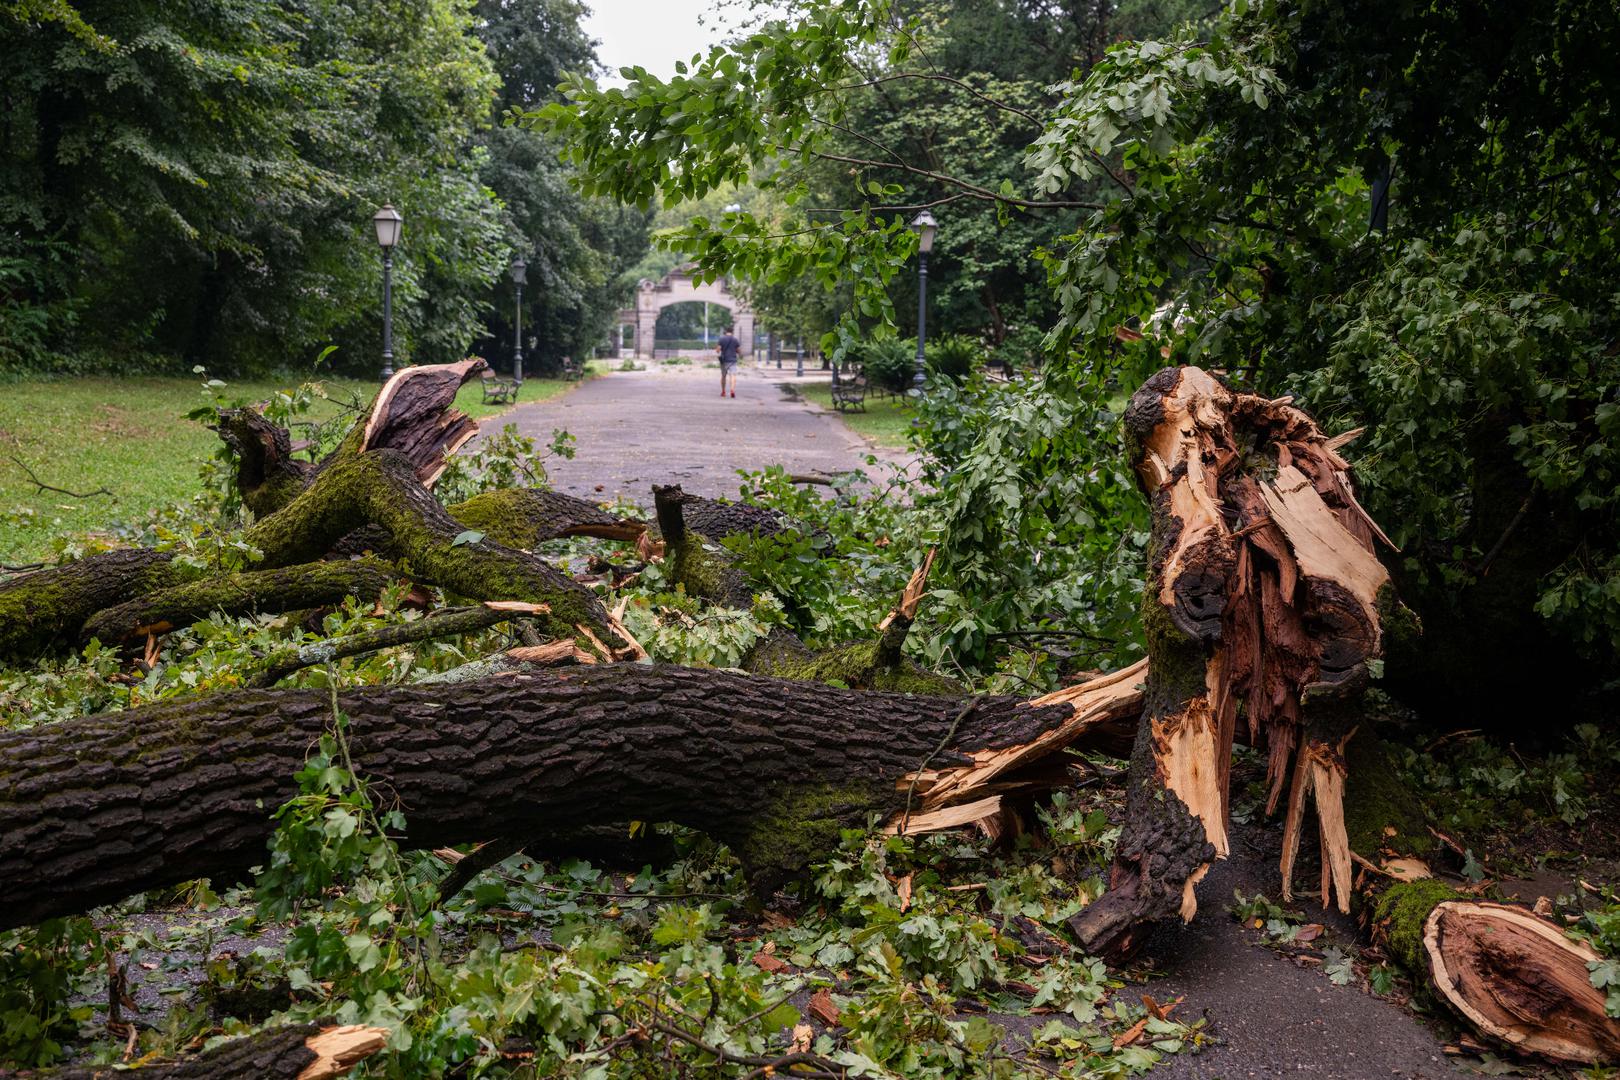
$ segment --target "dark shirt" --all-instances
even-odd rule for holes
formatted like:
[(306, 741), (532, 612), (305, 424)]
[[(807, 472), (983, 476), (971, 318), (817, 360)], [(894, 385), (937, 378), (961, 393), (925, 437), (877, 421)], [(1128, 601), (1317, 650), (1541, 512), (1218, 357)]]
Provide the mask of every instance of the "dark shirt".
[(739, 339), (728, 333), (721, 336), (718, 340), (720, 363), (729, 365), (737, 362), (740, 345)]

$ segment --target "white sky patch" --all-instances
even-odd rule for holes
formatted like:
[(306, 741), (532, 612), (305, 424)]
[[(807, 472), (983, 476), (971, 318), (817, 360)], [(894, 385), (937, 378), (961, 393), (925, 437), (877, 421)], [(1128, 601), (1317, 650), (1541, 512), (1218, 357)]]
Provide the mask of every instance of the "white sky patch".
[(706, 53), (709, 47), (734, 35), (740, 25), (755, 25), (767, 9), (753, 10), (745, 3), (705, 0), (589, 0), (591, 11), (584, 24), (585, 32), (599, 42), (597, 52), (608, 72), (603, 81), (608, 85), (623, 84), (618, 75), (619, 68), (638, 65), (665, 80), (674, 75), (676, 61), (689, 62), (694, 54)]

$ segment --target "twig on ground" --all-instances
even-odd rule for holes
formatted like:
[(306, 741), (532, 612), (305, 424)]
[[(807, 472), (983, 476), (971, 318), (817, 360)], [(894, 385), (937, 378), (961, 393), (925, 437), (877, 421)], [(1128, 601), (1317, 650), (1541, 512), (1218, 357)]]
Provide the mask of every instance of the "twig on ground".
[(48, 484), (40, 480), (30, 467), (15, 454), (8, 454), (9, 459), (27, 474), (30, 481), (42, 492), (47, 491), (78, 499), (84, 499), (102, 495), (112, 497), (116, 500), (115, 494), (104, 486), (92, 491), (83, 493), (74, 492), (67, 489)]

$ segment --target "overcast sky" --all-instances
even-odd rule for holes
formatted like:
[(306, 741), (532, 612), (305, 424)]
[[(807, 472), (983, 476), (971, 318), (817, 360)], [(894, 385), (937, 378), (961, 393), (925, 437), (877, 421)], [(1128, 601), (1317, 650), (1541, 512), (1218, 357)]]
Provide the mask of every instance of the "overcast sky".
[(721, 10), (715, 0), (587, 0), (592, 12), (584, 25), (588, 34), (599, 41), (598, 56), (610, 71), (609, 82), (619, 82), (616, 73), (620, 67), (639, 65), (663, 79), (673, 75), (676, 60), (689, 61), (694, 53), (704, 52), (710, 44), (724, 39), (746, 14), (746, 5), (733, 2)]

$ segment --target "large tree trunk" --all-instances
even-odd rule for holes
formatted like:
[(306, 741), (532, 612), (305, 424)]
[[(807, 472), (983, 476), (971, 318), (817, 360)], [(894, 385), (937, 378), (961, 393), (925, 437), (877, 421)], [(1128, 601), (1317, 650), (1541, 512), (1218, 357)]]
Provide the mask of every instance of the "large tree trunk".
[[(506, 837), (528, 839), (621, 820), (674, 821), (697, 827), (730, 844), (757, 880), (776, 881), (837, 846), (839, 832), (879, 812), (918, 831), (933, 827), (922, 815), (963, 801), (978, 807), (967, 821), (994, 814), (999, 793), (1054, 782), (1048, 756), (1136, 711), (1134, 688), (1115, 684), (1029, 705), (1007, 698), (957, 699), (857, 692), (807, 683), (663, 666), (613, 665), (427, 687), (368, 687), (340, 695), (339, 706), (349, 718), (352, 753), (361, 770), (399, 798), (409, 823), (408, 843), (423, 848)], [(318, 691), (247, 691), (0, 733), (0, 928), (23, 925), (197, 877), (235, 878), (263, 860), (273, 811), (295, 794), (293, 776), (331, 718), (329, 698)]]

